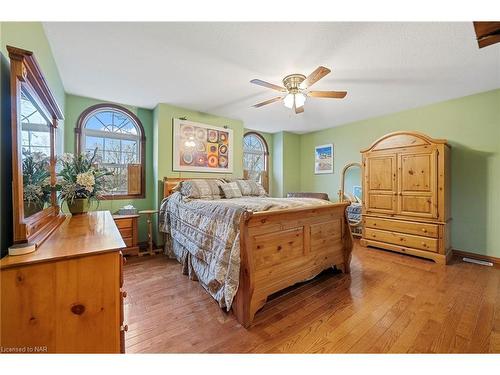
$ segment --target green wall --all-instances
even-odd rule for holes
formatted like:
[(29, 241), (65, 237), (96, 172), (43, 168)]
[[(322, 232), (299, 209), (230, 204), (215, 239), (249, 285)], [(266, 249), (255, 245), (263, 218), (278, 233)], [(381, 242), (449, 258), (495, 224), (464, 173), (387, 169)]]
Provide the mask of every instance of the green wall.
[[(301, 190), (320, 191), (328, 192), (331, 198), (336, 198), (343, 166), (351, 162), (361, 162), (360, 150), (366, 148), (377, 139), (387, 133), (399, 130), (420, 131), (433, 137), (448, 139), (451, 146), (451, 173), (452, 245), (454, 249), (468, 251), (500, 258), (500, 90), (495, 90), (376, 118), (356, 122), (301, 136)], [(334, 158), (334, 174), (314, 175), (314, 146), (330, 142), (335, 145)]]
[(273, 134), (273, 174), (271, 179), (273, 188), (270, 194), (274, 197), (283, 197), (283, 132)]
[[(65, 97), (64, 88), (50, 47), (41, 23), (35, 22), (0, 22), (0, 124), (1, 128), (0, 137), (0, 215), (1, 219), (0, 232), (0, 247), (3, 256), (12, 242), (12, 207), (11, 182), (12, 178), (11, 163), (11, 143), (10, 96), (10, 66), (6, 46), (9, 45), (33, 51), (48, 84), (62, 110), (65, 108)], [(64, 130), (64, 122), (60, 121), (58, 136), (62, 141)], [(58, 142), (58, 149), (62, 151), (62, 142)]]
[[(131, 204), (138, 209), (155, 209), (154, 200), (153, 159), (153, 110), (129, 106), (120, 104), (136, 115), (140, 120), (145, 130), (146, 142), (146, 197), (143, 199), (128, 199), (106, 200), (100, 201), (98, 209), (109, 210), (113, 213), (125, 205)], [(72, 95), (66, 95), (66, 107), (65, 111), (66, 123), (66, 128), (64, 144), (65, 152), (75, 153), (75, 134), (74, 130), (79, 116), (84, 110), (93, 105), (106, 102), (100, 100)], [(139, 241), (147, 241), (147, 229), (145, 217), (141, 217), (139, 221)], [(67, 208), (63, 206), (63, 211)]]
[(286, 132), (281, 132), (273, 134), (273, 146), (274, 168), (273, 178), (272, 179), (274, 188), (271, 195), (277, 197), (284, 197), (289, 192), (297, 192), (301, 190), (300, 173), (301, 164), (300, 159), (301, 156), (300, 151), (301, 143), (300, 138), (301, 136), (297, 134)]

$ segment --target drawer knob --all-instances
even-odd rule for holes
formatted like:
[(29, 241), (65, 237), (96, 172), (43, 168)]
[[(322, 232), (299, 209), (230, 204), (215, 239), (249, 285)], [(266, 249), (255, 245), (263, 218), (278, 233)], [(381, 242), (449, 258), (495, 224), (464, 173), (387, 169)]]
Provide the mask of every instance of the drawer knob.
[(422, 232), (426, 233), (427, 231), (427, 229), (423, 228), (422, 227)]
[(82, 315), (85, 311), (85, 306), (81, 304), (75, 304), (71, 306), (71, 312), (76, 315)]
[(123, 324), (120, 328), (120, 331), (127, 332), (128, 330), (128, 326), (126, 323), (124, 326)]
[(427, 244), (424, 242), (422, 242), (422, 246), (427, 247)]

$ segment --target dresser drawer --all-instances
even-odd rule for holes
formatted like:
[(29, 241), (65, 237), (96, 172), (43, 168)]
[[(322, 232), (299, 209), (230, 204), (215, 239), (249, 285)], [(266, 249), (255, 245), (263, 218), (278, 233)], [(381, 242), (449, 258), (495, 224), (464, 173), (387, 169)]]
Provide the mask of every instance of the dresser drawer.
[(122, 238), (131, 237), (133, 236), (133, 229), (131, 228), (119, 228), (119, 231), (122, 237)]
[(132, 228), (133, 219), (131, 218), (127, 218), (125, 219), (115, 219), (115, 221), (117, 228), (121, 229), (128, 228)]
[(127, 248), (130, 247), (134, 246), (133, 239), (132, 237), (123, 237), (123, 240)]
[(438, 238), (439, 234), (439, 225), (435, 224), (431, 224), (396, 220), (376, 218), (370, 217), (365, 217), (365, 228), (371, 228), (415, 235), (429, 237)]
[(406, 247), (429, 251), (436, 252), (438, 251), (438, 240), (433, 238), (426, 237), (400, 233), (391, 231), (387, 231), (369, 228), (365, 228), (365, 238), (371, 240), (388, 243), (396, 245), (400, 245)]

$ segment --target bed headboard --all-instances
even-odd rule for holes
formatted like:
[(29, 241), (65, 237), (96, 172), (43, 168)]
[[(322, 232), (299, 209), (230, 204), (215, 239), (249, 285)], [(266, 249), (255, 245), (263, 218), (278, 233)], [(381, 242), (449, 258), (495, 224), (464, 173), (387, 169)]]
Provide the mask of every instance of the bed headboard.
[(200, 179), (223, 179), (219, 177), (219, 178), (211, 176), (209, 177), (197, 177), (187, 178), (181, 177), (183, 178), (175, 177), (164, 177), (163, 182), (163, 198), (165, 198), (169, 196), (173, 193), (173, 189), (181, 182), (195, 179), (199, 180)]

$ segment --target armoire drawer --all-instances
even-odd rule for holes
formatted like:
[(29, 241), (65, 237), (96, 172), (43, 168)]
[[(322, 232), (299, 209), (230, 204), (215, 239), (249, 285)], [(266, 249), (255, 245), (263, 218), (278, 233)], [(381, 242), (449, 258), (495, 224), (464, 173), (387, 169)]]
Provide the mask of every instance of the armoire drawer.
[(388, 243), (396, 245), (400, 245), (406, 247), (429, 251), (438, 252), (438, 239), (401, 233), (389, 231), (375, 229), (369, 228), (365, 228), (365, 239)]
[(439, 225), (435, 224), (431, 224), (387, 219), (378, 218), (370, 217), (365, 217), (365, 227), (396, 232), (428, 237), (437, 238), (439, 237)]

